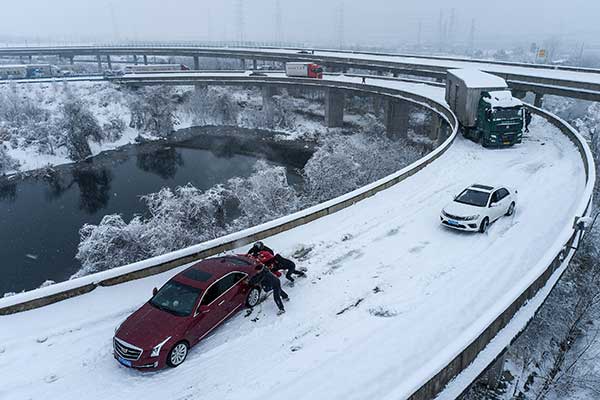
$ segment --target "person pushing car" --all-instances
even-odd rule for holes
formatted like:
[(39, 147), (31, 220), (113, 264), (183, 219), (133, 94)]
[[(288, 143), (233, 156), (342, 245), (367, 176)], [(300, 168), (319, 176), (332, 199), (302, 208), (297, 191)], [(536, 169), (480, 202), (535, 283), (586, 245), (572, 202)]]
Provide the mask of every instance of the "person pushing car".
[(274, 251), (265, 245), (264, 244), (263, 242), (259, 241), (258, 240), (248, 252), (247, 254), (256, 257), (258, 256), (260, 252), (265, 251), (271, 254), (272, 255), (274, 255)]
[(249, 280), (249, 284), (253, 286), (260, 286), (264, 288), (272, 288), (273, 292), (273, 298), (279, 310), (278, 309), (277, 315), (285, 314), (285, 309), (282, 300), (289, 301), (289, 297), (285, 291), (281, 288), (281, 284), (278, 278), (263, 264), (260, 264), (255, 267), (258, 273)]

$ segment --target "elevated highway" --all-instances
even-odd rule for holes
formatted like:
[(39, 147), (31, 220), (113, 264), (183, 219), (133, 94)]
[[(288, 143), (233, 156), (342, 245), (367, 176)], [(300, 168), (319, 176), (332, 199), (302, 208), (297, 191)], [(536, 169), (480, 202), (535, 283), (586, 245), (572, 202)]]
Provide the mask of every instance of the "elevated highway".
[(379, 72), (431, 78), (443, 80), (448, 69), (459, 68), (475, 68), (501, 76), (506, 79), (513, 88), (525, 92), (534, 92), (537, 96), (536, 105), (540, 106), (544, 95), (549, 94), (595, 101), (600, 100), (600, 70), (580, 68), (547, 66), (530, 64), (499, 62), (484, 60), (472, 60), (448, 57), (434, 57), (362, 52), (349, 52), (336, 50), (316, 49), (309, 51), (305, 49), (290, 49), (231, 47), (222, 48), (216, 47), (184, 46), (167, 45), (160, 46), (73, 46), (0, 48), (0, 57), (58, 56), (70, 60), (83, 56), (95, 56), (101, 69), (103, 61), (111, 69), (111, 56), (130, 56), (143, 57), (147, 63), (147, 56), (170, 56), (191, 57), (194, 69), (199, 69), (199, 57), (241, 59), (245, 67), (245, 60), (252, 60), (256, 66), (256, 60), (281, 62), (298, 61), (315, 61), (327, 66), (341, 70), (356, 69)]
[[(307, 84), (393, 97), (429, 108), (453, 128), (437, 149), (419, 161), (376, 183), (308, 210), (230, 236), (133, 265), (0, 300), (0, 351), (0, 375), (14, 377), (0, 392), (22, 398), (51, 397), (80, 398), (134, 397), (143, 391), (157, 398), (183, 399), (201, 395), (207, 398), (367, 398), (411, 399), (454, 398), (493, 361), (528, 322), (566, 268), (579, 237), (572, 227), (575, 217), (588, 213), (596, 171), (587, 143), (568, 124), (540, 110), (523, 145), (504, 151), (490, 151), (457, 137), (456, 120), (443, 100), (443, 88), (418, 83), (372, 77), (363, 85), (358, 77), (331, 77), (324, 81), (294, 80), (275, 74), (259, 77), (194, 73), (178, 75), (123, 77), (123, 83), (151, 84), (158, 82), (177, 84)], [(311, 251), (298, 262), (308, 267), (312, 278), (289, 291), (292, 298), (286, 317), (276, 319), (270, 301), (253, 311), (252, 319), (236, 316), (192, 352), (185, 364), (177, 369), (152, 375), (154, 379), (121, 369), (112, 361), (110, 340), (115, 326), (149, 297), (150, 291), (186, 266), (188, 262), (225, 251), (241, 252), (245, 243), (265, 238), (282, 254), (292, 254), (301, 247)], [(494, 224), (487, 235), (466, 235), (448, 231), (438, 225), (438, 211), (460, 189), (475, 182), (509, 184), (519, 189), (520, 197), (517, 214)], [(272, 377), (265, 379), (265, 371), (278, 371)]]

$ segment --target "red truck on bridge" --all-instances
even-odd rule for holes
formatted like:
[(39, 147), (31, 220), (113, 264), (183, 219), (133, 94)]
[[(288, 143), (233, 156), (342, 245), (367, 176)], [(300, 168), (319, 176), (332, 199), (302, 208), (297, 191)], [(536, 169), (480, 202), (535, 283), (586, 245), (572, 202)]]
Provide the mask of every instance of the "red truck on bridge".
[(318, 79), (323, 79), (323, 68), (319, 65), (314, 63), (308, 62), (290, 62), (286, 64), (286, 75), (290, 77), (298, 77)]

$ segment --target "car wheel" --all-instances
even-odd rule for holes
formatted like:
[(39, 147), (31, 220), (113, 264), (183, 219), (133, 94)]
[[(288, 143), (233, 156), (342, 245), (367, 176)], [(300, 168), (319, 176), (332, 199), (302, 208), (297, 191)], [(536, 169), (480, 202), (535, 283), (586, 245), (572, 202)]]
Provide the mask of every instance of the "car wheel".
[(186, 342), (179, 342), (172, 348), (168, 355), (167, 359), (167, 363), (170, 367), (174, 368), (180, 365), (184, 362), (186, 358), (188, 353), (189, 347)]
[(512, 202), (509, 207), (505, 215), (508, 216), (509, 216), (513, 215), (515, 208), (515, 204), (516, 203)]
[(249, 292), (246, 299), (246, 305), (251, 308), (257, 305), (260, 299), (260, 289), (256, 287), (253, 287)]
[(486, 232), (489, 225), (489, 221), (487, 217), (481, 222), (481, 224), (479, 230), (479, 232), (484, 233)]

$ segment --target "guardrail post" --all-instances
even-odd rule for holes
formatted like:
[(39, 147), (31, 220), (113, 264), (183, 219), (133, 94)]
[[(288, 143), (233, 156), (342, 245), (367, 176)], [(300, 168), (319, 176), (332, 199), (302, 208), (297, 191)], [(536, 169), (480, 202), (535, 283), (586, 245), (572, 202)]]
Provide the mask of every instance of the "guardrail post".
[(325, 123), (328, 128), (334, 128), (343, 126), (343, 122), (345, 101), (345, 95), (343, 91), (338, 89), (331, 88), (327, 88), (325, 98)]
[(199, 57), (200, 56), (194, 56), (193, 58), (194, 70), (200, 70)]
[(545, 96), (541, 93), (535, 93), (535, 97), (534, 104), (535, 107), (542, 108), (543, 102), (543, 96)]
[(407, 135), (409, 120), (409, 108), (407, 103), (398, 100), (388, 99), (385, 104), (384, 112), (384, 116), (387, 135), (391, 137), (397, 136), (406, 137)]

